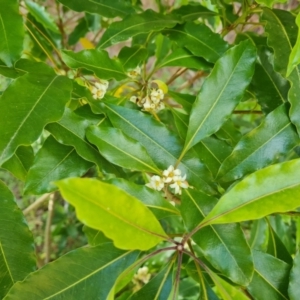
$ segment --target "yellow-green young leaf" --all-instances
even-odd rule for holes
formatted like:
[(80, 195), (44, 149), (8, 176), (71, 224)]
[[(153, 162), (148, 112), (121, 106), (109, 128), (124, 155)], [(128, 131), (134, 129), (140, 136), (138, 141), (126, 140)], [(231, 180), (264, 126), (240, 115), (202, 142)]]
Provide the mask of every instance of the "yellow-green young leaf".
[(8, 291), (17, 281), (21, 281), (30, 273), (34, 271), (36, 267), (35, 256), (34, 243), (32, 235), (27, 225), (23, 215), (16, 203), (13, 195), (11, 192), (1, 180), (0, 182), (0, 229), (0, 289), (0, 298), (2, 299)]
[(249, 41), (245, 41), (227, 51), (224, 56), (217, 61), (210, 76), (206, 79), (202, 87), (192, 108), (187, 135), (184, 148), (181, 155), (181, 159), (189, 149), (205, 137), (209, 136), (218, 130), (230, 115), (243, 96), (244, 92), (251, 80), (254, 70), (256, 55), (256, 49)]
[(99, 48), (105, 48), (109, 46), (126, 40), (135, 36), (143, 33), (147, 33), (159, 31), (165, 28), (173, 27), (180, 21), (177, 16), (165, 15), (160, 14), (153, 11), (149, 9), (140, 14), (134, 14), (126, 16), (122, 21), (112, 23), (105, 32), (99, 43)]
[(127, 77), (123, 70), (123, 68), (119, 61), (111, 59), (108, 54), (105, 50), (98, 50), (93, 49), (89, 50), (84, 50), (77, 53), (70, 51), (65, 50), (62, 54), (63, 61), (71, 68), (75, 68), (76, 69), (80, 68), (84, 68), (91, 71), (95, 73), (95, 75), (102, 79), (108, 79), (114, 78), (117, 80), (121, 80)]
[(12, 66), (13, 62), (20, 58), (23, 47), (23, 43), (24, 33), (22, 17), (19, 13), (19, 1), (15, 0), (0, 0), (0, 48), (0, 59), (9, 66)]
[(48, 123), (58, 121), (62, 116), (64, 111), (65, 105), (70, 99), (71, 87), (71, 83), (68, 78), (51, 74), (32, 74), (28, 73), (14, 81), (4, 92), (0, 99), (0, 165), (11, 157), (20, 145), (29, 145), (35, 141), (40, 135), (44, 127)]
[(128, 169), (140, 171), (150, 172), (160, 174), (161, 172), (157, 167), (152, 160), (144, 147), (140, 145), (137, 141), (131, 138), (126, 135), (119, 129), (111, 127), (103, 127), (91, 126), (86, 130), (87, 139), (92, 143), (96, 145), (102, 155), (109, 161), (117, 165)]
[(123, 272), (135, 262), (139, 253), (138, 251), (125, 251), (115, 248), (112, 243), (108, 242), (95, 247), (86, 247), (74, 250), (63, 256), (39, 270), (29, 275), (25, 280), (14, 285), (5, 298), (5, 300), (34, 300), (49, 299), (53, 300), (66, 299), (100, 299), (106, 300), (117, 279)]
[(142, 202), (115, 186), (110, 184), (104, 183), (94, 179), (71, 178), (59, 181), (56, 183), (65, 199), (70, 203), (75, 206), (78, 218), (86, 225), (90, 227), (104, 232), (106, 236), (113, 240), (117, 248), (124, 249), (133, 249), (148, 250), (167, 238), (165, 233), (158, 221), (151, 212)]
[(94, 14), (98, 14), (105, 17), (110, 18), (118, 17), (123, 17), (130, 13), (134, 13), (134, 10), (128, 2), (123, 0), (113, 0), (115, 1), (107, 0), (83, 0), (85, 1), (79, 0), (59, 0), (59, 2), (73, 10), (79, 12), (84, 12), (82, 11), (88, 12)]
[(300, 253), (298, 250), (298, 252), (295, 256), (293, 266), (290, 274), (290, 278), (288, 292), (290, 299), (291, 300), (297, 300), (299, 299), (300, 291), (299, 281), (300, 275)]
[(294, 160), (274, 165), (258, 171), (248, 176), (238, 183), (228, 192), (224, 195), (209, 214), (201, 223), (203, 225), (223, 223), (230, 223), (248, 220), (258, 219), (276, 212), (277, 213), (290, 211), (300, 206), (300, 159)]
[(267, 6), (271, 8), (275, 3), (284, 3), (288, 1), (286, 0), (257, 0), (256, 2), (262, 5)]
[[(298, 35), (296, 43), (293, 48), (291, 53), (289, 57), (289, 61), (286, 75), (289, 76), (295, 67), (299, 64), (300, 64), (300, 32), (298, 29)], [(296, 18), (296, 23), (299, 29), (300, 27), (300, 14), (298, 14)]]

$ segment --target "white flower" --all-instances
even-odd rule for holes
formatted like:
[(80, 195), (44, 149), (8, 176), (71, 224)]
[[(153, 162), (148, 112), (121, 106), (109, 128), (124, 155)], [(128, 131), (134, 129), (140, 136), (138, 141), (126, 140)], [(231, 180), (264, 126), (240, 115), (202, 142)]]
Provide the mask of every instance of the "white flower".
[(144, 266), (144, 267), (138, 269), (137, 274), (134, 275), (134, 281), (137, 280), (143, 282), (145, 284), (149, 282), (151, 275), (149, 272), (149, 271), (148, 267)]
[(138, 100), (139, 99), (135, 96), (131, 96), (130, 99), (130, 101), (136, 104)]
[(151, 101), (155, 104), (159, 104), (160, 101), (163, 100), (164, 96), (164, 94), (162, 90), (160, 89), (153, 89), (150, 94)]
[(91, 93), (93, 94), (93, 98), (96, 100), (98, 99), (102, 99), (104, 96), (107, 90), (109, 84), (108, 81), (104, 80), (99, 80), (99, 82), (97, 82), (96, 81), (95, 86), (91, 87)]
[(165, 169), (163, 172), (164, 180), (164, 182), (169, 183), (173, 181), (174, 181), (174, 177), (176, 176), (180, 176), (181, 175), (181, 171), (178, 169), (174, 169), (174, 168), (171, 164), (166, 171)]
[(134, 78), (136, 78), (140, 76), (141, 74), (141, 69), (139, 66), (135, 68), (136, 69), (131, 70), (127, 73), (129, 77)]
[(164, 182), (162, 178), (159, 176), (155, 175), (150, 178), (150, 182), (146, 184), (146, 186), (155, 190), (159, 191), (163, 189), (164, 187)]
[(177, 194), (181, 195), (181, 189), (183, 188), (185, 189), (189, 187), (189, 185), (185, 179), (186, 179), (186, 175), (182, 176), (184, 177), (178, 176), (174, 176), (173, 178), (173, 182), (175, 182), (170, 185), (171, 188), (174, 188), (174, 193)]
[(149, 97), (145, 97), (144, 99), (143, 97), (143, 104), (144, 102), (143, 106), (144, 110), (148, 111), (152, 109), (151, 104), (152, 106), (152, 103)]

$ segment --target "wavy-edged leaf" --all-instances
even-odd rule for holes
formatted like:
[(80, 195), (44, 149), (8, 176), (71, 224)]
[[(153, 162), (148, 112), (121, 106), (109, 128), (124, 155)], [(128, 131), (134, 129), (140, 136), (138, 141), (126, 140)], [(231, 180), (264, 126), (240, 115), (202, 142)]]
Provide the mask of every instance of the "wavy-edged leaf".
[(264, 47), (263, 47), (258, 50), (259, 62), (255, 67), (255, 72), (253, 76), (252, 84), (254, 89), (254, 92), (260, 105), (265, 113), (269, 113), (282, 104), (287, 100), (287, 96), (289, 88), (289, 83), (278, 73), (274, 70), (271, 62), (272, 56), (270, 52)]
[(176, 9), (172, 10), (172, 14), (180, 16), (184, 21), (193, 21), (198, 19), (199, 18), (212, 17), (216, 15), (217, 13), (208, 9), (205, 7), (197, 3), (193, 3), (186, 5), (182, 5), (182, 6)]
[(16, 0), (9, 0), (11, 1), (4, 0), (0, 0), (0, 5), (1, 9), (0, 14), (0, 37), (1, 35), (0, 44), (0, 58), (6, 65), (10, 66), (18, 59), (19, 59), (23, 50), (23, 45), (24, 33), (22, 16), (19, 13), (19, 2)]
[(188, 22), (184, 25), (179, 25), (174, 28), (165, 30), (163, 33), (167, 35), (170, 39), (175, 41), (180, 47), (185, 47), (195, 55), (205, 58), (209, 62), (216, 62), (224, 53), (228, 48), (228, 44), (222, 39), (220, 35), (215, 33), (208, 27), (202, 23), (196, 24), (192, 22)]
[(275, 161), (280, 155), (286, 153), (299, 143), (299, 138), (288, 116), (288, 109), (287, 105), (282, 105), (267, 115), (267, 116), (259, 126), (244, 136), (238, 143), (233, 150), (232, 154), (222, 163), (218, 175), (223, 181), (231, 181), (236, 180), (247, 174), (251, 173), (268, 165)]
[[(162, 124), (153, 119), (150, 115), (135, 110), (109, 104), (106, 104), (106, 111), (110, 120), (115, 127), (121, 129), (126, 134), (137, 141), (146, 148), (148, 153), (157, 166), (162, 170), (166, 169), (171, 165), (175, 165), (182, 149), (182, 145), (178, 137), (171, 132)], [(209, 183), (211, 178), (211, 177), (205, 166), (192, 153), (190, 158), (188, 155), (178, 166), (182, 173), (187, 175), (187, 179), (190, 184), (209, 193), (214, 192)]]
[(256, 50), (249, 41), (245, 41), (227, 51), (223, 57), (217, 61), (210, 76), (206, 79), (198, 95), (191, 112), (187, 136), (184, 148), (181, 157), (186, 153), (186, 151), (196, 144), (201, 140), (217, 131), (229, 116), (242, 97), (251, 80), (254, 70), (254, 66), (256, 55)]
[(47, 123), (54, 122), (60, 119), (63, 115), (65, 104), (70, 100), (71, 87), (71, 83), (69, 79), (65, 77), (53, 75), (49, 76), (41, 74), (26, 74), (13, 82), (6, 90), (0, 98), (0, 128), (4, 128), (0, 132), (0, 165), (11, 157), (20, 145), (29, 145), (35, 141), (39, 136)]
[(56, 185), (52, 182), (65, 178), (77, 176), (81, 176), (87, 172), (92, 166), (93, 164), (83, 159), (78, 155), (73, 147), (63, 145), (58, 142), (50, 135), (36, 155), (33, 164), (29, 170), (26, 180), (24, 190), (24, 194), (41, 194), (55, 190), (57, 190)]
[(86, 160), (93, 162), (102, 170), (104, 160), (99, 153), (99, 151), (87, 141), (86, 142), (85, 135), (86, 129), (91, 125), (99, 123), (102, 119), (100, 117), (96, 118), (82, 117), (77, 114), (66, 107), (65, 112), (61, 120), (55, 123), (51, 123), (46, 126), (46, 130), (47, 130), (54, 136), (56, 140), (62, 144), (72, 146), (76, 149), (76, 151), (80, 156)]
[(300, 277), (300, 252), (298, 252), (295, 256), (292, 269), (291, 268), (290, 278), (289, 282), (288, 293), (290, 300), (298, 300), (300, 293), (299, 279)]
[(134, 263), (139, 253), (136, 251), (125, 251), (117, 249), (110, 243), (106, 243), (95, 247), (86, 247), (75, 250), (63, 256), (39, 270), (31, 274), (22, 282), (16, 284), (5, 298), (7, 300), (27, 300), (54, 299), (52, 300), (77, 298), (78, 299), (106, 299), (115, 282), (120, 274)]
[[(217, 269), (234, 282), (242, 285), (246, 285), (250, 282), (253, 272), (253, 264), (251, 252), (239, 224), (227, 224), (225, 225), (210, 225), (198, 231), (192, 238), (197, 243), (206, 259)], [(183, 193), (181, 211), (185, 225), (189, 231), (192, 231), (205, 217), (217, 203), (217, 199), (199, 192), (191, 190), (185, 190)]]
[(193, 54), (187, 50), (183, 48), (179, 48), (174, 50), (171, 54), (164, 58), (156, 67), (156, 69), (158, 69), (167, 66), (174, 66), (183, 67), (200, 70), (207, 70), (211, 68), (212, 66), (203, 59)]
[(145, 285), (139, 290), (135, 293), (128, 299), (133, 300), (141, 300), (139, 299), (148, 300), (164, 300), (168, 299), (169, 295), (171, 294), (173, 282), (173, 273), (172, 271), (173, 267), (173, 263), (169, 263), (154, 277)]
[(95, 73), (96, 76), (102, 79), (108, 79), (114, 78), (117, 80), (121, 80), (127, 77), (124, 71), (122, 66), (119, 61), (111, 59), (106, 51), (102, 50), (91, 49), (89, 50), (84, 50), (77, 53), (70, 51), (65, 50), (62, 54), (62, 57), (64, 61), (69, 67), (77, 69), (80, 68), (84, 68), (91, 71)]
[(148, 55), (148, 51), (147, 50), (144, 46), (139, 45), (135, 45), (131, 47), (123, 47), (120, 52), (118, 56), (119, 59), (124, 69), (133, 69), (137, 67), (141, 62), (145, 61)]
[(1, 180), (0, 183), (0, 204), (1, 208), (0, 213), (0, 225), (1, 229), (0, 234), (0, 293), (0, 298), (3, 299), (8, 290), (18, 281), (22, 281), (28, 274), (34, 271), (36, 267), (34, 245), (33, 237), (27, 225), (21, 210), (19, 209), (11, 192)]
[(140, 201), (114, 185), (109, 184), (93, 179), (72, 178), (56, 182), (64, 198), (76, 207), (77, 216), (84, 224), (90, 227), (104, 232), (105, 235), (113, 240), (117, 248), (124, 249), (134, 249), (147, 250), (153, 247), (163, 240), (167, 238), (165, 233), (157, 220), (148, 208)]
[(121, 178), (112, 178), (108, 182), (118, 187), (134, 197), (138, 199), (144, 203), (153, 213), (156, 217), (156, 218), (160, 220), (169, 216), (175, 215), (179, 215), (179, 211), (171, 204), (163, 198), (160, 192), (156, 191), (145, 186), (139, 185)]
[(254, 250), (253, 252), (254, 264), (255, 268), (254, 273), (252, 280), (247, 289), (249, 292), (255, 299), (260, 300), (272, 299), (273, 300), (289, 300), (287, 292), (288, 288), (289, 276), (291, 266), (282, 261), (275, 258), (268, 254)]
[(17, 178), (23, 181), (24, 181), (27, 175), (28, 171), (32, 164), (34, 159), (34, 154), (33, 150), (31, 146), (20, 146), (16, 151), (14, 155), (1, 166), (3, 168), (9, 171)]
[(84, 0), (86, 1), (78, 0), (59, 0), (59, 2), (73, 10), (79, 12), (84, 12), (82, 11), (88, 12), (94, 14), (98, 14), (105, 17), (110, 18), (118, 17), (123, 17), (130, 13), (134, 13), (134, 10), (128, 2), (123, 0), (114, 0), (113, 2), (110, 0)]
[(137, 141), (131, 138), (126, 135), (119, 129), (111, 127), (104, 127), (90, 126), (86, 132), (87, 138), (92, 144), (96, 145), (102, 155), (109, 161), (117, 165), (127, 169), (140, 171), (145, 172), (150, 172), (160, 174), (161, 172), (154, 163), (144, 147), (140, 145)]
[(34, 17), (34, 18), (46, 28), (56, 33), (60, 33), (60, 32), (55, 22), (48, 12), (46, 10), (45, 12), (45, 7), (38, 4), (34, 2), (27, 0), (25, 2), (25, 3), (28, 10)]
[(105, 48), (109, 46), (126, 40), (140, 34), (160, 31), (165, 28), (169, 28), (173, 27), (180, 21), (177, 16), (165, 15), (155, 12), (149, 9), (140, 14), (134, 14), (126, 16), (122, 21), (117, 22), (113, 22), (107, 29), (103, 35), (98, 45), (99, 48)]
[(300, 206), (300, 159), (297, 159), (270, 166), (254, 173), (245, 178), (234, 186), (229, 192), (224, 195), (202, 223), (206, 225), (211, 224), (239, 222), (247, 220), (258, 219), (276, 212), (277, 213), (291, 211)]

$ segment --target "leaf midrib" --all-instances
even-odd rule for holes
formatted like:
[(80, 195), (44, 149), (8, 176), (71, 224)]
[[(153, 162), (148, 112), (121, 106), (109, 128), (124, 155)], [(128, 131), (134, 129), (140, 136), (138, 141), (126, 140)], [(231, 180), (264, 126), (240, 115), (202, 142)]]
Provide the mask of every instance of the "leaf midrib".
[(5, 264), (9, 275), (11, 279), (11, 281), (14, 285), (15, 281), (13, 278), (8, 262), (6, 258), (6, 257), (1, 241), (0, 242), (0, 250), (2, 254), (4, 261)]
[(114, 10), (122, 13), (122, 16), (124, 16), (124, 11), (118, 9), (114, 6), (109, 6), (102, 3), (100, 3), (90, 0), (88, 0), (88, 1), (97, 5), (100, 6), (108, 8), (110, 10)]

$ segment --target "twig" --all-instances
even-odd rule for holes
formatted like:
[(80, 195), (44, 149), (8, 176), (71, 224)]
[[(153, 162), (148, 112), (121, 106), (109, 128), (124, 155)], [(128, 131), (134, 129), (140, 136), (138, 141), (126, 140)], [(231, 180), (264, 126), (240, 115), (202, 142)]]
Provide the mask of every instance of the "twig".
[(170, 84), (177, 78), (189, 69), (187, 68), (181, 68), (177, 70), (166, 83), (166, 85), (169, 85)]
[(177, 251), (179, 252), (178, 255), (178, 263), (175, 280), (174, 289), (172, 300), (175, 300), (176, 298), (179, 286), (181, 270), (182, 261), (183, 253), (182, 251)]
[(23, 210), (23, 214), (26, 215), (27, 215), (33, 210), (37, 209), (41, 204), (47, 200), (50, 195), (50, 193), (46, 193), (48, 194), (45, 194), (40, 197), (34, 202), (26, 208)]
[(48, 206), (48, 215), (46, 223), (45, 232), (44, 253), (45, 251), (45, 261), (44, 259), (45, 264), (49, 263), (50, 259), (51, 238), (51, 227), (54, 211), (53, 209), (54, 205), (54, 194), (51, 194), (49, 199)]
[(191, 78), (185, 83), (179, 87), (176, 91), (178, 91), (178, 92), (183, 89), (188, 87), (193, 84), (196, 80), (204, 76), (206, 74), (202, 71), (199, 72), (194, 76)]
[(237, 110), (233, 111), (233, 114), (263, 114), (263, 112), (259, 110)]

